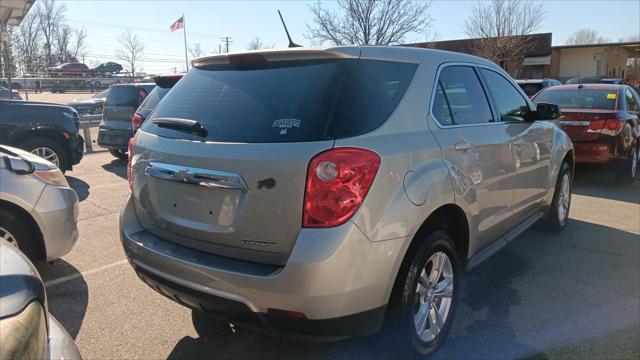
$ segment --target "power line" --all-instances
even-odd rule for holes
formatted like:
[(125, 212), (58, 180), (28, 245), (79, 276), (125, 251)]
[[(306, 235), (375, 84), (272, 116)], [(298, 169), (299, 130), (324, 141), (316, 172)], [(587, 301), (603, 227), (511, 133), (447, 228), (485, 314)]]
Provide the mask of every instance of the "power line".
[[(68, 21), (78, 23), (89, 24), (108, 27), (118, 28), (122, 29), (127, 28), (134, 30), (146, 31), (151, 32), (158, 32), (167, 33), (169, 29), (157, 29), (141, 27), (137, 27), (125, 25), (120, 25), (98, 22), (84, 20), (70, 19), (65, 19)], [(190, 31), (190, 35), (195, 35), (211, 37), (220, 36), (220, 34), (208, 33), (191, 33)]]

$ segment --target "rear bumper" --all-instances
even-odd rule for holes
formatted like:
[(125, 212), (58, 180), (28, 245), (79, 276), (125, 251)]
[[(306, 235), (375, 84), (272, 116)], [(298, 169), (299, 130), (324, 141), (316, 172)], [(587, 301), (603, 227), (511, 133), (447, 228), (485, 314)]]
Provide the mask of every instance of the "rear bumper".
[(602, 164), (607, 163), (615, 159), (613, 143), (574, 143), (575, 159), (576, 163), (598, 163)]
[(37, 203), (32, 212), (38, 223), (43, 237), (46, 253), (46, 261), (51, 261), (61, 257), (71, 251), (75, 244), (78, 238), (77, 220), (79, 211), (78, 198), (74, 190), (69, 188), (64, 188), (48, 185), (44, 189)]
[(337, 339), (348, 337), (374, 335), (381, 326), (386, 310), (386, 305), (356, 314), (328, 319), (293, 318), (272, 312), (254, 312), (242, 301), (234, 300), (193, 289), (147, 271), (141, 267), (134, 264), (133, 266), (140, 279), (160, 294), (184, 306), (201, 311), (210, 315), (232, 321), (239, 325), (281, 336), (305, 339), (309, 338), (326, 340)]
[(573, 142), (576, 163), (606, 164), (612, 162), (626, 159), (630, 156), (631, 152), (637, 141), (621, 136), (612, 136), (600, 135), (598, 140), (591, 142)]
[(118, 150), (122, 150), (126, 152), (128, 149), (128, 143), (129, 139), (133, 136), (132, 130), (128, 129), (110, 129), (102, 126), (99, 128), (98, 141), (98, 145), (105, 148), (109, 149)]
[[(260, 327), (274, 333), (321, 337), (342, 337), (372, 335), (378, 331), (384, 318), (385, 310), (401, 258), (405, 238), (381, 242), (370, 242), (352, 222), (332, 229), (302, 229), (286, 266), (264, 265), (226, 258), (201, 252), (163, 240), (140, 228), (136, 218), (131, 199), (128, 199), (120, 219), (120, 235), (126, 255), (141, 279), (162, 294), (184, 305), (245, 324)], [(304, 318), (290, 317), (269, 309), (290, 311), (304, 314)]]

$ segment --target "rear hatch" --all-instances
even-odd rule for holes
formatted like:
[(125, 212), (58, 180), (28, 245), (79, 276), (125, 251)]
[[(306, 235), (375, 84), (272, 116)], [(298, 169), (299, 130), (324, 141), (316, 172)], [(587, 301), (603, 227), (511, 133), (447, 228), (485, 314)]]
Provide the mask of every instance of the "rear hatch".
[[(250, 261), (281, 265), (286, 262), (301, 228), (307, 167), (312, 157), (333, 147), (335, 139), (363, 134), (380, 126), (396, 107), (412, 78), (417, 65), (358, 59), (357, 53), (295, 50), (290, 52), (273, 52), (220, 56), (197, 61), (194, 68), (166, 95), (137, 133), (132, 167), (134, 204), (138, 218), (143, 228), (161, 238), (203, 251)], [(207, 131), (194, 134), (170, 123), (183, 120), (196, 121)]]
[(561, 109), (561, 115), (558, 121), (558, 125), (567, 133), (573, 142), (592, 142), (597, 140), (601, 136), (601, 131), (606, 124), (607, 120), (616, 119), (617, 97), (617, 89), (591, 89), (578, 87), (572, 88), (566, 88), (555, 90), (547, 90), (540, 93), (534, 98), (534, 103), (544, 102), (558, 104)]
[(131, 119), (137, 108), (147, 96), (150, 90), (148, 87), (129, 85), (114, 85), (111, 89), (103, 107), (103, 117), (101, 127), (114, 130), (131, 130)]

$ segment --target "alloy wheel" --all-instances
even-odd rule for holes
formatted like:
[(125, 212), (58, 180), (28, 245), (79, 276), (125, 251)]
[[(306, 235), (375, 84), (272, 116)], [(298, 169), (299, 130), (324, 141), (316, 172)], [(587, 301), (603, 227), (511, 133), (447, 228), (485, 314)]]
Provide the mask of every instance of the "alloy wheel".
[(415, 306), (414, 321), (415, 329), (419, 338), (423, 341), (428, 342), (433, 340), (441, 333), (449, 315), (453, 302), (454, 273), (452, 263), (448, 255), (443, 252), (435, 252), (427, 261), (418, 279), (415, 295)]
[(559, 197), (558, 198), (558, 217), (561, 224), (565, 223), (568, 215), (570, 203), (570, 198), (571, 194), (570, 187), (570, 181), (569, 174), (565, 173), (562, 178)]
[(17, 240), (9, 231), (2, 227), (0, 227), (0, 238), (6, 241), (17, 248), (18, 247), (18, 243)]
[(58, 168), (60, 164), (60, 160), (57, 153), (53, 150), (51, 148), (45, 147), (37, 147), (33, 149), (32, 148), (31, 153), (53, 163)]

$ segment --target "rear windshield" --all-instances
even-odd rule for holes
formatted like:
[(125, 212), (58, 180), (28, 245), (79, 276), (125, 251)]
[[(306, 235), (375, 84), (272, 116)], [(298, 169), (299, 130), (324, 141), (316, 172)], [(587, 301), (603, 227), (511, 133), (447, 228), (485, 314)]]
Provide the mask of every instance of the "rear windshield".
[(170, 88), (164, 88), (156, 86), (148, 95), (140, 106), (141, 108), (146, 109), (153, 110), (158, 104), (163, 97), (169, 92)]
[(109, 93), (107, 100), (107, 104), (113, 106), (128, 106), (137, 108), (140, 103), (144, 100), (147, 95), (147, 91), (143, 88), (135, 86), (114, 86)]
[(535, 103), (543, 102), (557, 104), (561, 108), (599, 109), (600, 110), (616, 110), (617, 90), (572, 89), (566, 90), (551, 90), (540, 93), (535, 99)]
[(543, 84), (541, 83), (520, 83), (518, 84), (522, 89), (526, 95), (530, 97), (534, 95), (538, 92), (543, 88)]
[[(418, 65), (392, 62), (348, 59), (350, 60), (296, 61), (265, 63), (260, 69), (228, 70), (210, 70), (194, 68), (180, 80), (158, 106), (150, 118), (179, 118), (195, 120), (208, 130), (207, 140), (222, 142), (288, 142), (313, 141), (354, 136), (368, 132), (380, 126), (393, 111), (404, 94)], [(158, 127), (151, 121), (146, 121), (142, 127), (143, 131), (174, 138), (193, 138), (190, 134), (171, 129)]]

